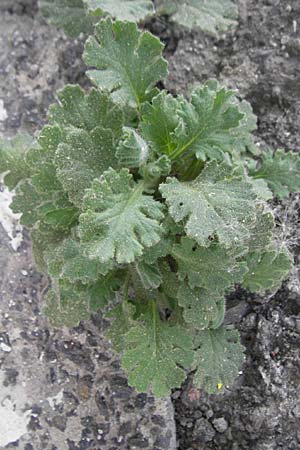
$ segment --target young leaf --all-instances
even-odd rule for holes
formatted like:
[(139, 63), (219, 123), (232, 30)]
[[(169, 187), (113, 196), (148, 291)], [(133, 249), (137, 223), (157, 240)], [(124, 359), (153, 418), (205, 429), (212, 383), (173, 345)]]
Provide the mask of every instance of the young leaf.
[(237, 13), (237, 9), (234, 3), (230, 0), (213, 0), (209, 1), (205, 0), (186, 0), (182, 1), (166, 0), (162, 0), (161, 5), (161, 10), (158, 8), (158, 12), (170, 14), (171, 20), (190, 29), (197, 27), (198, 28), (213, 35), (217, 35), (219, 32), (224, 31), (236, 25)]
[(140, 317), (136, 325), (129, 330), (125, 336), (125, 349), (122, 360), (122, 365), (128, 374), (129, 384), (135, 387), (139, 391), (146, 391), (151, 385), (151, 390), (155, 395), (160, 397), (169, 395), (171, 388), (180, 386), (185, 377), (185, 373), (183, 368), (188, 368), (192, 362), (193, 358), (193, 353), (191, 349), (192, 344), (191, 339), (180, 326), (169, 326), (166, 322), (162, 322), (157, 311), (155, 302), (151, 301), (144, 315)]
[(159, 154), (163, 153), (169, 155), (176, 149), (176, 143), (173, 137), (174, 131), (179, 124), (179, 118), (177, 111), (180, 107), (179, 100), (162, 90), (156, 97), (154, 97), (151, 103), (144, 103), (142, 110), (142, 114), (141, 129), (143, 137), (149, 141), (155, 153)]
[(117, 21), (113, 23), (110, 19), (106, 19), (97, 24), (95, 33), (96, 37), (90, 37), (87, 41), (85, 47), (84, 59), (87, 65), (95, 68), (95, 70), (88, 70), (87, 74), (92, 81), (101, 89), (108, 90), (111, 94), (112, 99), (117, 103), (126, 104), (134, 108), (139, 108), (143, 102), (150, 100), (157, 91), (154, 88), (155, 84), (167, 75), (167, 62), (161, 57), (163, 46), (159, 40), (148, 32), (143, 32), (139, 31), (135, 23)]
[(278, 150), (274, 153), (270, 151), (263, 152), (260, 156), (261, 158), (261, 164), (259, 168), (250, 170), (250, 175), (256, 179), (262, 179), (266, 181), (276, 196), (277, 196), (281, 199), (288, 196), (290, 192), (295, 192), (300, 191), (300, 158), (298, 153), (289, 152), (285, 152), (282, 150)]
[(29, 177), (31, 173), (30, 166), (26, 162), (26, 152), (34, 145), (34, 141), (32, 137), (26, 134), (20, 134), (11, 139), (4, 138), (0, 139), (0, 174), (8, 172), (4, 178), (5, 185), (11, 190), (15, 188), (19, 181)]
[(87, 0), (83, 0), (86, 4), (89, 11), (98, 15), (103, 15), (106, 13), (110, 14), (113, 18), (135, 22), (138, 22), (145, 19), (148, 16), (154, 14), (153, 4), (151, 0)]
[(287, 276), (292, 266), (291, 258), (287, 251), (284, 248), (278, 251), (271, 249), (269, 250), (249, 253), (246, 257), (246, 262), (248, 266), (249, 270), (245, 277), (242, 285), (244, 287), (252, 292), (262, 293), (267, 290), (276, 291), (280, 286), (282, 282)]
[(196, 351), (193, 367), (196, 371), (194, 378), (195, 385), (200, 388), (204, 388), (209, 394), (215, 394), (221, 391), (218, 386), (226, 386), (231, 384), (237, 376), (242, 364), (244, 360), (244, 348), (239, 341), (239, 336), (238, 331), (223, 327), (215, 329), (210, 329), (198, 331), (194, 340)]
[(178, 113), (181, 119), (179, 126), (175, 130), (173, 139), (176, 141), (176, 147), (171, 155), (172, 159), (178, 158), (180, 155), (188, 153), (193, 154), (199, 159), (203, 160), (210, 159), (223, 160), (223, 152), (232, 152), (238, 134), (237, 130), (244, 116), (240, 111), (234, 97), (234, 92), (219, 87), (217, 82), (211, 81), (206, 83), (203, 87), (197, 88), (191, 93), (191, 101), (182, 98), (180, 102), (180, 109)]
[(123, 131), (123, 136), (119, 144), (117, 149), (116, 156), (119, 162), (122, 167), (135, 168), (140, 167), (146, 164), (148, 160), (149, 156), (149, 150), (147, 142), (139, 136), (139, 134), (133, 129), (124, 126)]
[(89, 34), (93, 33), (93, 18), (87, 14), (82, 0), (39, 0), (39, 6), (42, 13), (52, 24), (60, 28), (63, 28), (66, 33), (71, 37), (77, 37), (80, 33)]
[(165, 184), (160, 185), (160, 190), (169, 207), (169, 212), (176, 223), (186, 219), (185, 229), (188, 236), (194, 239), (202, 246), (209, 246), (210, 242), (209, 238), (217, 235), (219, 243), (227, 247), (240, 243), (249, 237), (250, 230), (256, 219), (255, 195), (252, 190), (251, 184), (242, 179), (231, 174), (232, 169), (224, 164), (218, 164), (213, 161), (208, 163), (199, 176), (193, 182), (180, 182), (175, 178), (168, 178)]
[(218, 293), (222, 295), (227, 289), (243, 279), (247, 271), (247, 267), (245, 263), (236, 261), (236, 257), (233, 252), (227, 251), (219, 245), (213, 244), (208, 247), (200, 247), (192, 240), (187, 237), (182, 237), (180, 244), (175, 244), (170, 252), (177, 262), (178, 266), (178, 276), (180, 280), (188, 279), (191, 288), (200, 287), (204, 288), (208, 291)]
[(137, 257), (141, 256), (145, 247), (150, 247), (158, 243), (161, 238), (162, 230), (160, 223), (164, 217), (162, 211), (163, 205), (155, 201), (151, 196), (143, 194), (144, 187), (142, 183), (135, 183), (132, 176), (127, 169), (123, 169), (119, 172), (111, 169), (104, 173), (101, 180), (94, 180), (92, 188), (88, 190), (84, 200), (84, 209), (87, 211), (80, 216), (80, 233), (82, 238), (87, 244), (90, 257), (96, 258), (105, 263), (115, 258), (120, 264), (133, 262)]
[(209, 327), (215, 321), (219, 314), (219, 304), (223, 298), (219, 294), (210, 290), (199, 288), (191, 289), (186, 283), (182, 283), (179, 289), (177, 297), (179, 305), (184, 308), (183, 316), (186, 322), (191, 325), (193, 329), (202, 330)]

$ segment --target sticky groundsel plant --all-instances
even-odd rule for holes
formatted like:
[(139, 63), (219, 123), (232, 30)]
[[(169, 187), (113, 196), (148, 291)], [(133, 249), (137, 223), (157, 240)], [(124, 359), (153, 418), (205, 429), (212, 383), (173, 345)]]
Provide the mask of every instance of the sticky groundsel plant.
[(216, 36), (220, 32), (224, 31), (236, 25), (237, 13), (237, 9), (234, 3), (230, 0), (158, 0), (155, 8), (152, 0), (39, 0), (39, 4), (42, 14), (53, 24), (64, 29), (67, 34), (72, 37), (77, 37), (80, 33), (87, 34), (91, 34), (95, 23), (102, 17), (108, 15), (116, 19), (132, 21), (138, 22), (142, 22), (154, 16), (164, 16), (168, 17), (170, 21), (175, 23), (188, 29), (197, 28)]
[(255, 127), (255, 118), (248, 103), (237, 99), (234, 92), (219, 87), (215, 80), (194, 89), (189, 99), (158, 90), (155, 85), (167, 75), (167, 64), (162, 55), (163, 44), (148, 32), (140, 32), (135, 23), (115, 21), (106, 18), (97, 25), (95, 35), (86, 42), (84, 58), (90, 69), (87, 73), (95, 87), (85, 94), (79, 86), (68, 85), (58, 93), (58, 103), (50, 107), (47, 124), (30, 144), (28, 137), (1, 141), (0, 166), (7, 187), (16, 191), (11, 208), (21, 215), (21, 222), (30, 230), (36, 264), (51, 277), (51, 287), (46, 296), (46, 314), (55, 326), (73, 326), (100, 309), (111, 322), (108, 337), (122, 357), (122, 364), (128, 375), (129, 383), (140, 391), (152, 390), (156, 396), (164, 396), (181, 384), (189, 370), (193, 370), (195, 384), (211, 393), (218, 392), (233, 381), (243, 363), (244, 355), (237, 331), (224, 325), (225, 297), (238, 284), (254, 293), (277, 289), (291, 267), (291, 259), (283, 243), (277, 243), (273, 236), (274, 221), (266, 201), (276, 195), (281, 198), (300, 188), (300, 157), (293, 153), (262, 151), (254, 145), (251, 134)]

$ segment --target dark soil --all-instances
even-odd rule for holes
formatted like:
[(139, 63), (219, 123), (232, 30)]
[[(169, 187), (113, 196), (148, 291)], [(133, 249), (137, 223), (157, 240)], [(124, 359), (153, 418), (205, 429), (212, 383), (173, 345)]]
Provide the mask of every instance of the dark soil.
[[(228, 299), (229, 312), (226, 319), (228, 323), (235, 323), (241, 332), (243, 342), (246, 347), (246, 362), (236, 383), (222, 395), (210, 396), (195, 389), (191, 377), (181, 389), (173, 393), (176, 415), (179, 450), (290, 450), (300, 449), (300, 408), (299, 401), (300, 375), (300, 289), (299, 274), (295, 268), (290, 278), (276, 295), (263, 297), (249, 296), (246, 292), (238, 291)], [(274, 149), (280, 147), (297, 151), (300, 147), (300, 0), (238, 0), (239, 12), (239, 23), (237, 29), (225, 34), (218, 40), (199, 32), (186, 32), (171, 27), (162, 19), (151, 22), (148, 27), (166, 43), (166, 56), (169, 61), (170, 76), (164, 86), (171, 91), (186, 93), (191, 85), (216, 77), (221, 83), (238, 90), (240, 96), (247, 99), (251, 103), (258, 118), (257, 142)], [(48, 27), (37, 35), (33, 26), (31, 40), (20, 43), (15, 51), (21, 53), (10, 69), (16, 78), (28, 63), (26, 83), (35, 83), (29, 99), (25, 89), (14, 93), (14, 97), (5, 104), (9, 118), (3, 126), (10, 135), (19, 128), (33, 130), (44, 121), (48, 105), (53, 101), (55, 90), (67, 82), (78, 82), (82, 85), (86, 84), (83, 74), (84, 67), (80, 59), (83, 44), (79, 41), (71, 41), (53, 29), (50, 37)], [(300, 198), (294, 195), (284, 202), (272, 204), (278, 223), (278, 237), (287, 242), (297, 261), (300, 245), (299, 218)], [(38, 21), (36, 2), (31, 0), (1, 0), (0, 16), (4, 10), (6, 15), (25, 14), (36, 19), (31, 23)], [(48, 70), (41, 74), (39, 68), (31, 69), (31, 59), (38, 51), (50, 61)], [(43, 54), (43, 42), (47, 39), (55, 39), (54, 54)]]
[[(173, 397), (176, 412), (177, 430), (180, 450), (239, 450), (248, 449), (259, 450), (300, 449), (299, 423), (300, 419), (299, 393), (300, 381), (300, 359), (299, 355), (300, 331), (299, 273), (295, 270), (287, 284), (273, 297), (257, 298), (238, 291), (228, 300), (228, 307), (235, 306), (228, 313), (227, 322), (235, 322), (241, 333), (246, 350), (247, 359), (240, 376), (235, 383), (224, 395), (210, 396), (194, 389), (191, 378), (181, 390), (174, 392)], [(191, 85), (214, 77), (231, 88), (237, 89), (240, 95), (251, 103), (258, 120), (257, 141), (266, 147), (299, 150), (300, 146), (300, 5), (299, 1), (261, 0), (240, 0), (238, 4), (240, 16), (238, 28), (222, 37), (219, 41), (201, 33), (186, 33), (179, 38), (174, 53), (168, 56), (170, 63), (170, 74), (166, 87), (173, 92), (187, 92)], [(287, 242), (297, 262), (300, 244), (299, 217), (299, 197), (292, 196), (286, 202), (272, 205), (278, 222), (278, 238)]]

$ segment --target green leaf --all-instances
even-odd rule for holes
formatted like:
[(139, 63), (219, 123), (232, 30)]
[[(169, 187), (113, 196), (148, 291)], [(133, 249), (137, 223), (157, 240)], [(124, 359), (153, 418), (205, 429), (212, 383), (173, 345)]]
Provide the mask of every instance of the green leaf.
[(113, 268), (109, 265), (101, 265), (98, 260), (92, 260), (85, 256), (84, 251), (84, 246), (77, 241), (71, 238), (69, 238), (50, 249), (45, 255), (45, 261), (46, 259), (49, 274), (54, 278), (61, 279), (65, 279), (71, 282), (75, 282), (80, 281), (84, 283), (95, 281), (102, 275), (108, 274), (106, 273)]
[(162, 322), (157, 311), (155, 302), (151, 301), (145, 314), (141, 316), (135, 326), (128, 331), (125, 336), (125, 349), (122, 360), (122, 365), (128, 374), (129, 384), (135, 387), (139, 391), (146, 391), (149, 387), (155, 395), (160, 397), (169, 395), (171, 388), (180, 386), (185, 377), (185, 372), (182, 368), (188, 368), (192, 362), (193, 354), (191, 347), (192, 343), (190, 338), (182, 327), (178, 326), (169, 326), (166, 322)]
[(242, 285), (244, 287), (252, 292), (262, 293), (267, 290), (277, 291), (278, 290), (282, 282), (287, 276), (292, 266), (291, 258), (286, 249), (283, 248), (279, 250), (272, 249), (261, 252), (254, 252), (250, 253), (246, 256), (246, 260), (249, 270), (245, 277)]
[(157, 264), (150, 264), (142, 260), (141, 261), (137, 261), (135, 265), (135, 269), (145, 289), (155, 289), (159, 287), (162, 281), (161, 273)]
[(53, 126), (45, 125), (38, 136), (38, 145), (28, 151), (26, 155), (26, 162), (31, 168), (32, 173), (31, 180), (33, 185), (38, 192), (51, 196), (55, 192), (60, 192), (63, 190), (61, 184), (56, 176), (56, 168), (54, 164), (54, 159), (55, 153), (59, 144), (64, 138), (64, 134), (60, 127), (56, 125)]
[(176, 142), (173, 136), (174, 131), (179, 124), (179, 118), (177, 111), (180, 107), (179, 100), (163, 91), (153, 98), (152, 103), (144, 103), (142, 110), (142, 114), (141, 129), (143, 137), (150, 142), (152, 148), (158, 155), (163, 153), (169, 155), (176, 149)]
[(133, 316), (135, 312), (135, 308), (133, 304), (124, 301), (106, 314), (106, 318), (113, 319), (113, 321), (107, 333), (107, 336), (111, 341), (115, 350), (121, 352), (126, 348), (125, 338), (126, 334), (130, 329), (133, 322)]
[(191, 93), (191, 101), (181, 98), (178, 114), (181, 120), (178, 127), (175, 129), (173, 138), (177, 146), (171, 154), (172, 159), (178, 158), (180, 155), (188, 153), (193, 154), (199, 159), (203, 160), (210, 159), (223, 159), (223, 152), (232, 152), (237, 138), (236, 136), (239, 125), (244, 116), (240, 111), (234, 97), (234, 92), (219, 87), (217, 82), (209, 81), (203, 87), (197, 88)]
[(112, 102), (110, 95), (106, 92), (101, 92), (93, 87), (87, 95), (78, 85), (67, 85), (57, 93), (59, 103), (50, 106), (49, 113), (49, 122), (54, 125), (57, 124), (63, 128), (73, 127), (90, 131), (98, 127), (110, 129), (116, 141), (121, 137), (123, 122), (123, 113), (119, 106)]
[(232, 384), (234, 380), (237, 376), (244, 360), (244, 348), (239, 341), (239, 336), (238, 331), (223, 327), (216, 329), (209, 329), (197, 332), (194, 341), (195, 348), (197, 349), (193, 366), (196, 371), (194, 378), (194, 382), (197, 387), (205, 389), (210, 394), (217, 394), (222, 388)]
[(209, 290), (201, 288), (196, 288), (192, 289), (186, 284), (184, 283), (180, 285), (177, 297), (179, 305), (184, 308), (183, 316), (186, 322), (191, 325), (195, 329), (201, 330), (210, 327), (219, 315), (219, 304), (222, 300), (222, 296), (212, 290)]
[(289, 152), (285, 152), (282, 150), (278, 150), (274, 153), (271, 151), (266, 151), (261, 154), (261, 163), (259, 168), (250, 170), (250, 175), (256, 179), (262, 179), (266, 181), (276, 196), (277, 196), (281, 199), (287, 197), (290, 192), (296, 192), (300, 191), (300, 158), (298, 153)]
[(47, 193), (38, 192), (29, 179), (21, 180), (16, 189), (16, 193), (11, 204), (12, 210), (16, 213), (21, 213), (20, 223), (30, 228), (34, 226), (37, 221), (42, 220), (55, 228), (68, 229), (76, 223), (78, 215), (78, 211), (61, 192)]
[(66, 140), (66, 144), (63, 143), (59, 145), (55, 158), (55, 163), (57, 167), (57, 176), (61, 183), (64, 189), (68, 194), (71, 201), (76, 205), (80, 207), (85, 193), (85, 189), (89, 188), (93, 179), (100, 177), (104, 171), (112, 167), (117, 167), (117, 160), (114, 154), (114, 142), (111, 130), (98, 127), (94, 129), (89, 133), (87, 131), (78, 129), (69, 132)]
[(93, 18), (86, 14), (85, 6), (82, 0), (39, 0), (39, 6), (42, 13), (48, 20), (52, 24), (60, 28), (63, 28), (66, 33), (71, 37), (77, 37), (80, 33), (89, 34), (93, 33)]
[(262, 250), (266, 248), (270, 243), (272, 239), (275, 224), (273, 216), (271, 212), (265, 211), (263, 206), (257, 208), (256, 220), (253, 227), (249, 240), (247, 240), (246, 245), (249, 251), (249, 252)]
[(186, 0), (182, 1), (166, 0), (162, 0), (161, 4), (162, 6), (161, 13), (165, 12), (171, 15), (170, 20), (190, 29), (198, 28), (210, 34), (215, 35), (228, 29), (233, 27), (237, 24), (236, 20), (238, 15), (236, 5), (230, 0), (213, 0), (209, 1), (205, 0)]
[(26, 162), (26, 153), (34, 144), (34, 139), (30, 136), (26, 134), (20, 134), (11, 139), (4, 138), (0, 139), (0, 174), (7, 172), (4, 178), (4, 183), (10, 190), (14, 189), (20, 180), (30, 177), (31, 171), (30, 166)]
[(177, 262), (178, 266), (178, 276), (180, 280), (188, 279), (191, 288), (200, 287), (204, 288), (209, 291), (222, 294), (236, 283), (242, 281), (248, 268), (244, 262), (237, 262), (237, 256), (232, 251), (228, 251), (217, 244), (213, 244), (208, 247), (200, 247), (192, 240), (184, 236), (180, 243), (173, 246), (171, 253)]
[(162, 205), (154, 200), (151, 196), (143, 194), (144, 187), (142, 183), (135, 183), (132, 176), (127, 169), (123, 169), (119, 172), (111, 169), (104, 173), (101, 180), (94, 180), (92, 188), (88, 190), (84, 200), (85, 213), (80, 216), (80, 233), (83, 240), (87, 242), (89, 257), (98, 258), (102, 264), (114, 259), (120, 264), (133, 262), (138, 257), (142, 255), (145, 247), (151, 247), (160, 241), (162, 232), (160, 224), (163, 218)]
[(110, 14), (113, 18), (135, 22), (138, 22), (145, 19), (148, 16), (154, 14), (153, 4), (151, 0), (88, 0), (84, 0), (87, 6), (88, 10), (99, 15), (102, 15), (106, 13)]
[[(90, 307), (92, 312), (96, 312), (114, 300), (116, 296), (116, 294), (120, 289), (124, 282), (124, 273), (119, 270), (115, 271), (111, 271), (106, 275), (99, 278), (97, 282), (89, 287), (90, 303)], [(121, 331), (119, 328), (119, 334)]]
[(160, 185), (160, 190), (169, 207), (169, 212), (176, 223), (186, 220), (185, 229), (188, 236), (195, 239), (201, 246), (209, 246), (211, 238), (216, 235), (220, 243), (227, 247), (240, 244), (249, 237), (251, 228), (255, 222), (256, 218), (255, 195), (250, 184), (244, 180), (231, 174), (232, 169), (224, 164), (218, 165), (215, 161), (209, 162), (199, 176), (193, 182), (180, 182), (175, 178), (168, 178), (165, 184)]
[(140, 107), (143, 102), (150, 100), (157, 91), (154, 87), (156, 83), (167, 75), (167, 62), (161, 57), (163, 46), (159, 40), (148, 32), (143, 32), (139, 31), (135, 23), (118, 21), (113, 23), (109, 18), (101, 21), (96, 27), (96, 37), (90, 37), (87, 41), (85, 47), (84, 59), (87, 65), (95, 68), (95, 70), (90, 70), (86, 73), (92, 81), (101, 89), (108, 90), (111, 94), (112, 99), (117, 103), (126, 104), (133, 108)]
[(149, 150), (147, 142), (139, 136), (139, 134), (133, 129), (124, 126), (123, 131), (123, 136), (119, 144), (117, 149), (116, 156), (119, 162), (122, 167), (135, 168), (140, 167), (146, 164), (148, 160), (149, 156)]
[(46, 298), (46, 307), (44, 308), (44, 312), (47, 316), (51, 324), (56, 327), (60, 327), (64, 326), (71, 327), (78, 325), (81, 320), (89, 319), (91, 313), (90, 306), (90, 296), (88, 290), (83, 286), (79, 285), (75, 285), (64, 280), (63, 279), (60, 283), (47, 293)]

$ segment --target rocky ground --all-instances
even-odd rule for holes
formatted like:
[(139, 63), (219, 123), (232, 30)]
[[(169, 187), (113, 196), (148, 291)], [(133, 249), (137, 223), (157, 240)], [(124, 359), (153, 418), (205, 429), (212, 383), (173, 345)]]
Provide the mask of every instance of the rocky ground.
[[(175, 448), (172, 406), (168, 401), (158, 402), (149, 396), (137, 395), (129, 388), (108, 345), (102, 338), (103, 322), (99, 316), (73, 330), (52, 330), (41, 314), (42, 294), (47, 282), (34, 271), (26, 238), (15, 253), (5, 231), (1, 235), (1, 287), (0, 358), (1, 378), (0, 429), (3, 430), (2, 417), (7, 418), (20, 435), (7, 433), (6, 441), (0, 437), (0, 448), (32, 450), (131, 449), (171, 450)], [(181, 389), (172, 393), (179, 450), (295, 450), (300, 448), (299, 422), (300, 418), (299, 391), (300, 379), (300, 291), (299, 274), (295, 266), (290, 277), (277, 294), (264, 297), (252, 296), (239, 290), (228, 299), (229, 312), (226, 320), (238, 327), (247, 350), (247, 359), (240, 376), (232, 387), (223, 396), (209, 396), (194, 389), (191, 377)], [(237, 29), (227, 33), (218, 40), (199, 32), (185, 32), (169, 25), (161, 18), (146, 25), (166, 42), (166, 56), (170, 64), (170, 75), (165, 85), (170, 91), (186, 93), (190, 85), (214, 77), (224, 84), (239, 91), (240, 95), (250, 101), (258, 118), (257, 142), (272, 148), (282, 147), (296, 151), (300, 149), (300, 5), (298, 0), (238, 0), (239, 22)], [(0, 57), (0, 132), (10, 136), (18, 130), (34, 131), (44, 122), (47, 108), (54, 99), (56, 90), (68, 81), (87, 85), (81, 60), (82, 42), (68, 40), (63, 34), (45, 24), (37, 14), (36, 2), (31, 0), (0, 0), (0, 34), (2, 53)], [(272, 203), (278, 226), (278, 238), (287, 242), (297, 265), (299, 253), (299, 196), (295, 195), (285, 201)]]

